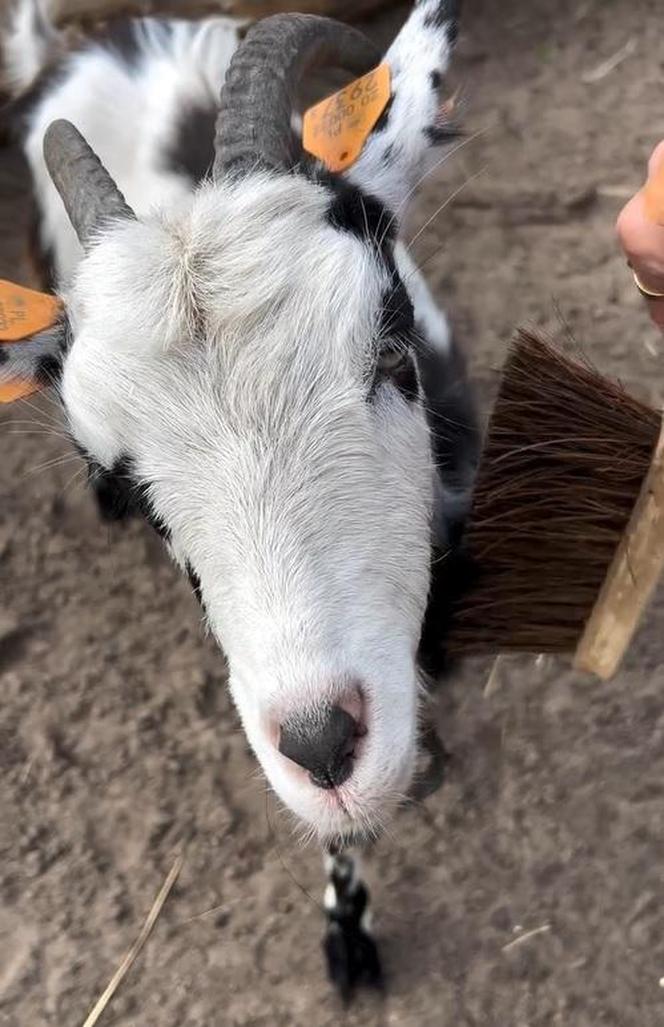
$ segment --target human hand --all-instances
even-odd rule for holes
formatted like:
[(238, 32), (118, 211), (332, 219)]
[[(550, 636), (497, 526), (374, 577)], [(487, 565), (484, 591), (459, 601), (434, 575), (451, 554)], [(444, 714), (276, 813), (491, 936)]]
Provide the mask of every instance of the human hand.
[(647, 302), (653, 321), (664, 331), (664, 140), (655, 148), (648, 165), (648, 181), (625, 206), (618, 217), (617, 230), (621, 245), (635, 274), (635, 280)]

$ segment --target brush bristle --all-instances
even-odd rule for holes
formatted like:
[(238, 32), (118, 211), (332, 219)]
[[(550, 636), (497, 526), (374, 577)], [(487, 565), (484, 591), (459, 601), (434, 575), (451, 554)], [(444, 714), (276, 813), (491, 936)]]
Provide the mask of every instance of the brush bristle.
[(661, 427), (661, 414), (631, 397), (617, 384), (600, 376), (591, 366), (570, 360), (531, 332), (521, 331), (510, 349), (481, 460), (469, 526), (464, 540), (478, 577), (455, 611), (448, 646), (452, 652), (495, 652), (504, 651), (557, 652), (574, 650), (594, 605), (649, 468)]

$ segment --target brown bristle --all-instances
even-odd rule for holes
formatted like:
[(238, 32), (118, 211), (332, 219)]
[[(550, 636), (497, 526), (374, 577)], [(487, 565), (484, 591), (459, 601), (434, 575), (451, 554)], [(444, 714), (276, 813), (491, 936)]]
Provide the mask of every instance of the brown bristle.
[(570, 360), (530, 331), (521, 331), (510, 349), (485, 443), (465, 542), (479, 576), (455, 611), (448, 645), (452, 652), (538, 651), (573, 651), (591, 612), (648, 472), (661, 427), (661, 414), (631, 397), (617, 384), (600, 376), (592, 367)]

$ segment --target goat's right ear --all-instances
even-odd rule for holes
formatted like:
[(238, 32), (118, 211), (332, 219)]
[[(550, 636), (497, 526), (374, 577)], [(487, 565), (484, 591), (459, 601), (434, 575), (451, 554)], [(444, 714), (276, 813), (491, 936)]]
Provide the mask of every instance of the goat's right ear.
[(364, 192), (376, 196), (395, 216), (396, 223), (403, 220), (408, 202), (435, 163), (438, 147), (454, 143), (460, 133), (456, 118), (456, 96), (447, 80), (449, 65), (457, 36), (461, 0), (418, 0), (383, 59), (391, 71), (390, 100), (372, 130), (357, 161), (344, 172), (345, 177)]
[(68, 323), (61, 302), (55, 297), (30, 290), (0, 279), (0, 403), (9, 403), (29, 395), (45, 387), (58, 383), (69, 338)]

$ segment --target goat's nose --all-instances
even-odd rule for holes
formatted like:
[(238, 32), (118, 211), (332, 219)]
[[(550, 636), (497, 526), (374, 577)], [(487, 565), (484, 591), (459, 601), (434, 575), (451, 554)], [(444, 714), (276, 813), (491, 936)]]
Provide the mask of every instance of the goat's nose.
[(281, 727), (279, 745), (280, 753), (308, 771), (312, 782), (321, 788), (330, 789), (343, 784), (353, 772), (353, 754), (358, 733), (358, 726), (354, 718), (345, 710), (337, 706), (331, 706), (304, 716), (287, 720)]

